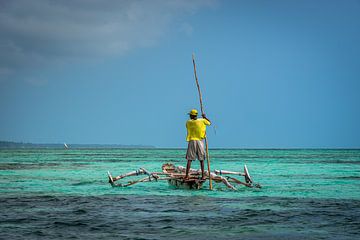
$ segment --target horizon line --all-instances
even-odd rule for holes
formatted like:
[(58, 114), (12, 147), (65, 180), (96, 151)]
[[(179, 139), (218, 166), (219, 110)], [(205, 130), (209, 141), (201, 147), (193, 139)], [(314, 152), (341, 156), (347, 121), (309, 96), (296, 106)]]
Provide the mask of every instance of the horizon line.
[[(90, 148), (106, 148), (107, 145), (109, 149), (110, 148), (124, 148), (122, 149), (130, 148), (134, 149), (138, 147), (142, 149), (186, 149), (186, 147), (167, 147), (157, 146), (149, 144), (131, 144), (109, 143), (66, 143), (69, 148), (77, 146), (83, 146), (85, 149), (87, 145)], [(341, 146), (335, 147), (243, 147), (211, 147), (208, 149), (219, 150), (277, 150), (314, 150), (319, 149), (328, 150), (326, 149), (333, 150), (360, 150), (360, 147), (339, 147)], [(6, 144), (21, 145), (21, 144), (28, 145), (33, 145), (38, 148), (46, 148), (45, 144), (50, 146), (47, 147), (51, 148), (50, 144), (51, 145), (55, 145), (64, 146), (65, 142), (61, 143), (42, 143), (20, 142), (8, 141), (0, 140), (0, 144), (0, 148), (25, 148), (20, 146), (19, 147), (13, 146), (11, 147), (1, 146), (2, 144)], [(32, 147), (27, 147), (30, 148)]]

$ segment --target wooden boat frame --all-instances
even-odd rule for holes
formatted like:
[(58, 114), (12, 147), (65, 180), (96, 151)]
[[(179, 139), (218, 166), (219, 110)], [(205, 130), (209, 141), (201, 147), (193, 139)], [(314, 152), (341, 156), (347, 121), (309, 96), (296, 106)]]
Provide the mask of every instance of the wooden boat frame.
[[(169, 185), (171, 185), (179, 188), (194, 189), (201, 189), (203, 185), (209, 178), (209, 172), (204, 170), (205, 179), (201, 179), (201, 171), (194, 169), (190, 169), (189, 174), (189, 178), (185, 179), (185, 173), (186, 169), (182, 166), (176, 166), (171, 163), (166, 163), (162, 165), (162, 172), (150, 172), (143, 168), (120, 175), (116, 177), (112, 177), (111, 173), (108, 170), (108, 176), (109, 182), (112, 187), (125, 187), (144, 182), (161, 181), (168, 181)], [(244, 172), (239, 172), (223, 170), (216, 170), (210, 173), (213, 181), (218, 183), (222, 183), (228, 188), (233, 190), (237, 190), (234, 184), (241, 185), (251, 188), (261, 188), (260, 184), (255, 184), (252, 179), (250, 175), (246, 165), (244, 165)], [(116, 182), (119, 180), (123, 179), (127, 177), (136, 176), (140, 175), (146, 175), (146, 177), (124, 183)], [(241, 181), (233, 176), (243, 176), (245, 181)]]

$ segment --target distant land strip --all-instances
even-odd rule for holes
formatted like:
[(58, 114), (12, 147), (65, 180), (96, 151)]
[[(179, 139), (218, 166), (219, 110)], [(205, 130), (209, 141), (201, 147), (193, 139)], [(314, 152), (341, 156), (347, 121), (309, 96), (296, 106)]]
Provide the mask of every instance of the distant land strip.
[[(64, 144), (62, 143), (50, 143), (46, 144), (42, 143), (28, 143), (18, 142), (4, 141), (0, 141), (0, 149), (15, 148), (65, 148)], [(72, 144), (67, 143), (68, 148), (155, 148), (155, 146), (147, 145), (132, 145), (112, 144)]]

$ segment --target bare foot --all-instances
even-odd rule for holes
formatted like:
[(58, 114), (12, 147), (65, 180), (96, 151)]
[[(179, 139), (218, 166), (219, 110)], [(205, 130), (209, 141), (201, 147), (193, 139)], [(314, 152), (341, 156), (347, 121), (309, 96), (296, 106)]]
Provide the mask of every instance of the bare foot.
[(206, 176), (202, 176), (201, 180), (206, 180)]

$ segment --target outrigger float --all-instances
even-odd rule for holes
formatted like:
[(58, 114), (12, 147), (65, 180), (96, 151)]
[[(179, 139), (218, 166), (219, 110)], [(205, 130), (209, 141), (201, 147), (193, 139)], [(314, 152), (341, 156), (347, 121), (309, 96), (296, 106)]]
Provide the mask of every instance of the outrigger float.
[[(109, 182), (112, 187), (127, 187), (138, 183), (158, 181), (168, 181), (169, 185), (171, 185), (179, 188), (192, 189), (201, 189), (203, 185), (209, 178), (209, 171), (204, 171), (206, 179), (202, 179), (201, 174), (201, 170), (191, 169), (190, 170), (188, 179), (185, 179), (185, 173), (186, 169), (182, 166), (176, 166), (170, 163), (166, 163), (162, 165), (162, 172), (150, 172), (143, 168), (120, 175), (116, 177), (112, 177), (111, 173), (108, 170), (108, 176)], [(238, 189), (233, 185), (242, 185), (251, 188), (261, 188), (260, 184), (255, 184), (252, 179), (250, 175), (246, 165), (244, 165), (244, 172), (239, 172), (223, 170), (216, 170), (213, 172), (211, 172), (211, 178), (214, 182), (219, 183), (223, 183), (227, 188), (234, 190)], [(141, 175), (146, 175), (145, 177), (135, 180), (129, 181), (125, 183), (116, 182), (127, 177), (137, 176)], [(245, 181), (241, 181), (233, 176), (243, 176)]]

